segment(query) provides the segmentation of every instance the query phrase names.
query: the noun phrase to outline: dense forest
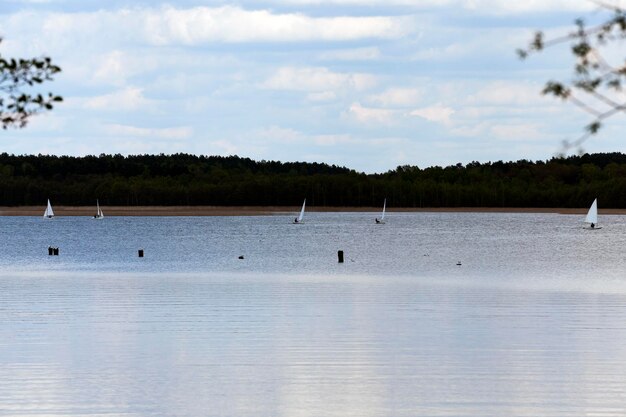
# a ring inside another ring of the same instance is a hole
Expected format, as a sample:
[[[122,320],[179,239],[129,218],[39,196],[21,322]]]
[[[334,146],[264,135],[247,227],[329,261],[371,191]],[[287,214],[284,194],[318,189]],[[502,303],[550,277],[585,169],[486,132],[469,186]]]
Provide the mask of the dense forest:
[[[493,162],[423,168],[405,165],[381,174],[365,174],[343,167],[317,163],[260,161],[234,156],[198,156],[185,154],[165,155],[108,155],[77,157],[40,155],[11,155],[4,153],[0,155],[0,206],[43,205],[48,197],[57,205],[93,205],[97,197],[102,205],[200,205],[297,206],[306,198],[310,206],[380,206],[384,197],[390,207],[587,207],[597,196],[603,208],[626,208],[626,155],[620,153],[590,154],[539,161]]]

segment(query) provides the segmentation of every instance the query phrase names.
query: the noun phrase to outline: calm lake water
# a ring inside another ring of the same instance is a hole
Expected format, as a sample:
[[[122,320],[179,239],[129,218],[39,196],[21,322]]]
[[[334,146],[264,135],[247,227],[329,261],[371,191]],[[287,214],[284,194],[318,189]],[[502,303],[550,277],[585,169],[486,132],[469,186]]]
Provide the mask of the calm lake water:
[[[626,216],[602,216],[602,230],[583,230],[581,216],[546,214],[442,213],[390,213],[387,225],[374,225],[372,213],[310,213],[301,225],[289,224],[292,216],[224,217],[109,217],[101,221],[76,217],[56,218],[0,217],[0,415],[31,416],[614,416],[626,415]],[[48,256],[47,246],[59,246],[60,256]],[[345,264],[336,263],[339,249],[345,252]],[[139,247],[145,250],[145,258],[136,257]]]

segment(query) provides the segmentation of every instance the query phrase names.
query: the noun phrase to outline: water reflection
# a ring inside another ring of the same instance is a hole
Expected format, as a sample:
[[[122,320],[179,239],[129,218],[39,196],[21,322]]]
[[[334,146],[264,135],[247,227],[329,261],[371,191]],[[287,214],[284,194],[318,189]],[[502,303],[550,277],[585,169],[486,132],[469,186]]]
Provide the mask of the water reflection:
[[[306,224],[295,228],[280,217],[255,218],[107,219],[102,222],[74,219],[46,222],[25,218],[1,218],[0,269],[0,415],[270,416],[554,416],[587,415],[619,416],[626,415],[626,293],[625,266],[626,223],[621,215],[609,217],[599,234],[582,231],[575,216],[505,214],[501,215],[432,213],[391,215],[383,228],[362,222],[361,214],[312,213]],[[60,257],[47,257],[45,250],[50,244],[61,247]],[[336,249],[346,250],[346,264],[337,264]],[[136,258],[136,248],[145,247],[146,258]]]
[[[333,277],[260,274],[96,274],[75,272],[66,274],[2,276],[0,292],[0,341],[0,413],[12,415],[60,415],[301,416],[446,415],[463,416],[490,415],[515,416],[599,414],[609,416],[624,415],[626,356],[626,293],[615,287],[610,293],[573,290],[557,278],[547,289],[521,289],[514,285],[458,285],[456,280],[337,275]]]

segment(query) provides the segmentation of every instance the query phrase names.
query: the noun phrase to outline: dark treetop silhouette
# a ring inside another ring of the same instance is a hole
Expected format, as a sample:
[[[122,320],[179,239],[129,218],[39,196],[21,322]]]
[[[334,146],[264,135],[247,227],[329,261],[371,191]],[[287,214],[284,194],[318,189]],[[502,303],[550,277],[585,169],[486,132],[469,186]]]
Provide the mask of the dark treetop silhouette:
[[[379,174],[365,174],[347,168],[319,163],[260,161],[235,156],[157,155],[108,155],[77,157],[45,155],[12,155],[0,153],[0,200],[3,205],[44,205],[48,197],[57,205],[92,206],[97,198],[101,205],[139,206],[143,205],[188,206],[201,205],[224,206],[301,206],[305,197],[308,206],[340,207],[345,206],[379,208],[386,197],[387,208],[410,207],[586,207],[597,197],[605,208],[626,208],[626,155],[619,153],[595,154],[551,159],[546,161],[486,162],[421,168],[407,165]]]

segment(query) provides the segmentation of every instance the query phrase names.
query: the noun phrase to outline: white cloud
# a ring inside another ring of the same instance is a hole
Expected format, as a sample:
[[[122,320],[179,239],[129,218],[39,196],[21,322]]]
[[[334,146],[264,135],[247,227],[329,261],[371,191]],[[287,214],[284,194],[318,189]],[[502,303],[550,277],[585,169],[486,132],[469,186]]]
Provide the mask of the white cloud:
[[[486,132],[490,127],[489,123],[480,121],[476,121],[475,123],[467,125],[462,125],[454,127],[449,131],[454,135],[464,137],[475,138],[480,137],[484,137]]]
[[[392,110],[376,108],[371,108],[363,107],[359,102],[352,104],[348,110],[348,114],[359,122],[364,123],[388,124],[391,123],[394,113]]]
[[[290,128],[284,128],[276,126],[271,126],[261,130],[252,136],[257,136],[265,140],[283,143],[296,143],[300,142],[304,139],[304,135],[300,132]]]
[[[483,11],[487,13],[504,13],[511,14],[531,12],[562,11],[560,12],[571,11],[579,12],[592,10],[598,7],[593,2],[586,0],[528,0],[522,1],[500,0],[458,0],[465,9]]]
[[[493,121],[485,121],[477,123],[467,124],[457,126],[450,130],[452,134],[465,137],[488,140],[496,140],[500,143],[508,143],[538,141],[545,141],[554,137],[547,133],[547,129],[539,123],[514,120],[503,121],[495,124]]]
[[[10,3],[17,3],[36,4],[46,4],[55,2],[55,0],[4,0],[9,2]],[[61,1],[57,1],[57,2],[61,2],[65,0],[59,0]]]
[[[28,131],[40,132],[49,134],[51,132],[61,132],[68,127],[68,122],[67,117],[59,116],[58,112],[53,112],[49,113],[43,113],[37,114],[29,120],[28,127],[27,126]],[[61,106],[65,104],[64,102]]]
[[[385,107],[403,107],[415,105],[420,101],[422,94],[418,89],[412,88],[401,88],[393,87],[395,88],[390,88],[377,95],[372,95],[369,99],[373,102]]]
[[[456,112],[452,108],[438,104],[433,106],[417,109],[412,111],[409,115],[420,117],[433,122],[445,124],[450,124],[450,117]]]
[[[9,15],[0,27],[6,33],[22,33],[28,37],[30,46],[46,44],[49,49],[61,46],[79,48],[98,39],[106,39],[107,43],[116,47],[132,44],[167,45],[198,45],[212,43],[273,42],[287,43],[307,41],[353,41],[367,39],[390,39],[399,38],[415,30],[410,17],[368,16],[348,16],[314,17],[299,13],[276,13],[269,10],[247,10],[236,6],[180,8],[165,6],[160,8],[140,8],[73,13],[24,11]]]
[[[277,143],[294,145],[299,144],[313,144],[319,146],[332,146],[340,144],[354,143],[355,142],[353,138],[346,134],[331,134],[309,135],[291,128],[285,128],[276,126],[272,126],[268,128],[262,129],[257,133],[253,135],[262,138],[265,142],[269,141]]]
[[[164,139],[187,139],[193,135],[193,129],[189,127],[159,128],[145,128],[125,125],[117,124],[104,125],[104,131],[109,135],[115,136],[136,137],[142,137]]]
[[[593,10],[595,6],[592,2],[585,0],[529,0],[523,1],[507,0],[393,0],[275,0],[275,3],[303,5],[338,5],[361,6],[377,6],[384,7],[395,6],[410,7],[418,10],[442,8],[449,8],[469,10],[480,12],[485,14],[504,13],[510,14],[528,12],[563,11],[575,11],[579,12]]]
[[[284,90],[326,92],[332,90],[346,89],[360,91],[367,89],[375,85],[376,81],[375,77],[369,74],[353,73],[339,73],[333,72],[326,68],[320,67],[310,67],[304,68],[284,67],[278,69],[275,74],[263,83],[262,87],[269,89]]]
[[[116,50],[96,55],[94,62],[89,62],[89,67],[96,68],[91,78],[94,82],[115,85],[122,85],[131,77],[143,73],[155,70],[161,66],[172,63],[170,59],[160,59],[150,54],[143,54],[139,55],[126,51]]]
[[[483,105],[544,105],[548,104],[545,98],[540,93],[542,86],[537,83],[523,83],[507,81],[497,81],[488,83],[480,88],[477,92],[467,97],[466,102],[472,105],[480,104]]]
[[[337,96],[335,92],[329,91],[323,91],[321,92],[314,92],[307,95],[307,99],[314,102],[321,102],[330,101],[336,99]]]
[[[317,135],[313,137],[315,144],[321,146],[335,146],[343,144],[354,144],[361,143],[361,141],[355,139],[347,134],[336,134],[332,135]]]
[[[209,143],[212,147],[219,150],[218,154],[227,155],[234,155],[239,153],[240,149],[238,146],[231,141],[227,140],[214,140]]]
[[[514,142],[521,141],[544,140],[549,136],[542,132],[542,129],[540,125],[532,123],[531,124],[523,123],[512,123],[510,124],[495,124],[489,128],[489,134],[495,138],[504,141]]]
[[[381,57],[381,53],[379,47],[365,47],[363,48],[343,49],[337,50],[333,50],[322,53],[319,55],[319,59],[331,61],[367,61],[376,60]]]
[[[431,61],[455,60],[462,56],[467,56],[472,54],[478,48],[483,45],[470,45],[466,42],[454,42],[446,45],[430,47],[418,50],[411,58],[417,61]]]
[[[417,9],[444,6],[454,3],[454,0],[422,0],[418,1],[414,0],[274,0],[274,3],[298,5],[339,5],[362,6],[411,6]]]
[[[525,46],[532,37],[534,29],[530,29],[526,27],[511,27],[506,25],[502,27],[486,27],[479,30],[475,27],[442,27],[428,31],[416,46],[415,52],[409,56],[411,60],[428,63],[458,62],[462,60],[467,60],[465,64],[491,60],[497,55],[497,63],[512,62],[518,63],[519,59],[515,53],[516,48]],[[568,33],[572,28],[563,28],[563,33]],[[557,36],[562,36],[559,32]]]
[[[117,83],[122,82],[127,76],[127,65],[124,61],[124,54],[119,51],[113,51],[101,57],[99,67],[93,76],[94,79],[99,80],[113,80]]]
[[[229,42],[272,41],[285,42],[319,40],[332,41],[339,40],[343,41],[370,38],[394,38],[402,36],[411,29],[405,19],[380,16],[366,17],[343,17],[315,18],[297,13],[276,14],[266,10],[245,10],[238,7],[226,6],[217,8],[198,7],[189,9],[164,8],[160,10],[147,12],[143,17],[144,33],[155,44],[169,44],[173,43],[192,44],[218,41]]]
[[[109,94],[93,97],[85,100],[82,104],[87,108],[95,110],[118,111],[128,111],[132,110],[145,109],[154,104],[154,101],[149,100],[144,97],[142,89],[135,87],[128,87],[126,88]]]

